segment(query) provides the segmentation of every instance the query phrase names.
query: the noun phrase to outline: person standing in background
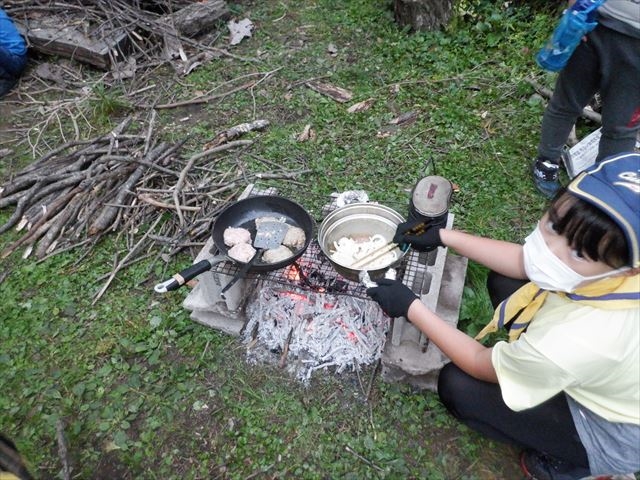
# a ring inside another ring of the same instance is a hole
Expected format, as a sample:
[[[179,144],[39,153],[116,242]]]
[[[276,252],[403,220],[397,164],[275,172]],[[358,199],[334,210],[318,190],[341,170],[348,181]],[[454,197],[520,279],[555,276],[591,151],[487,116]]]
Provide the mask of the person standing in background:
[[[623,152],[633,151],[640,126],[640,0],[607,0],[597,11],[596,17],[598,24],[578,46],[558,76],[552,97],[544,113],[536,158],[532,166],[533,179],[536,187],[545,197],[552,198],[560,188],[559,176],[565,143],[576,121],[595,94],[599,91],[602,101],[602,134],[596,161]]]
[[[15,85],[25,69],[27,61],[27,44],[11,19],[4,10],[0,7],[0,98],[7,94]]]

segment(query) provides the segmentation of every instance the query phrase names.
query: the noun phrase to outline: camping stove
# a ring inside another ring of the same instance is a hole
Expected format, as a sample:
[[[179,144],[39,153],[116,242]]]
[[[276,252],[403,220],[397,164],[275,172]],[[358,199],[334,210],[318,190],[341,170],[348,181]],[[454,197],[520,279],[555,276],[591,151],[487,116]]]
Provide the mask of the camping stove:
[[[381,376],[388,381],[403,381],[421,388],[435,389],[437,374],[446,361],[442,353],[412,325],[403,318],[390,319],[366,294],[366,288],[363,284],[346,279],[337,273],[314,238],[305,252],[296,262],[280,270],[260,273],[252,273],[240,280],[221,297],[220,292],[238,270],[232,262],[225,262],[198,276],[198,282],[183,303],[195,321],[240,338],[247,345],[248,359],[255,362],[274,363],[287,368],[301,380],[307,381],[313,372],[331,367],[338,374],[346,368],[355,368],[381,360]],[[397,269],[396,276],[408,286],[433,310],[452,325],[456,326],[466,270],[466,259],[449,254],[445,247],[426,253],[409,251]],[[210,256],[213,244],[210,239],[196,258],[195,263]],[[250,186],[241,198],[253,195],[276,194],[274,190],[258,191]],[[448,214],[447,227],[453,225],[453,215]],[[332,210],[330,204],[323,209],[324,214]]]

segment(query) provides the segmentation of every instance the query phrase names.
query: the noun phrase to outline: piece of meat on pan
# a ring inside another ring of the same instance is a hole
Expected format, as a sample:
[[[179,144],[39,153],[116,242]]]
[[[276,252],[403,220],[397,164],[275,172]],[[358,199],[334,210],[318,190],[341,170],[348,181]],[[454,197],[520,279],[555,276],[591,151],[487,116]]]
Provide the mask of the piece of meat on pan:
[[[251,233],[246,228],[227,227],[223,233],[223,240],[225,244],[230,247],[243,243],[250,244],[251,242]]]
[[[256,252],[254,247],[248,243],[238,243],[229,249],[227,253],[231,258],[240,262],[245,263],[249,262]]]
[[[279,247],[273,249],[269,249],[265,251],[262,255],[262,259],[265,263],[269,263],[271,264],[280,262],[285,260],[293,256],[294,254],[289,248],[281,244]]]
[[[290,225],[282,241],[282,244],[292,249],[297,250],[303,247],[306,241],[306,236],[304,230],[298,227]]]

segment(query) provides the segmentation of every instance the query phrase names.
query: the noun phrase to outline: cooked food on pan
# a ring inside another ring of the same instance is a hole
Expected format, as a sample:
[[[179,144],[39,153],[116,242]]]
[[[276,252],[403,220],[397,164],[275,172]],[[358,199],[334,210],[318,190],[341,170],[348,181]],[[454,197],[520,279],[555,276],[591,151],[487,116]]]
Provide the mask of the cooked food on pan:
[[[359,236],[357,240],[350,237],[342,237],[334,242],[334,251],[330,256],[332,260],[346,267],[351,266],[371,252],[385,245],[387,241],[383,236],[379,234],[372,235],[374,236],[363,238]],[[379,258],[374,260],[366,265],[367,270],[373,270],[386,267],[399,258],[396,250],[392,250]]]
[[[272,249],[265,250],[262,256],[262,260],[266,263],[277,263],[285,260],[289,258],[295,254],[287,247],[281,244],[279,247]]]
[[[230,247],[243,243],[250,244],[252,240],[251,238],[251,234],[248,229],[243,228],[227,227],[223,233],[223,240],[225,244]]]
[[[257,228],[262,225],[264,231],[263,234],[268,235],[270,230],[266,224],[270,222],[277,222],[277,226],[281,224],[287,229],[280,245],[276,248],[268,249],[263,252],[261,258],[261,262],[273,264],[283,261],[293,256],[294,252],[304,247],[307,239],[304,230],[298,227],[287,224],[285,217],[269,216],[258,217],[254,220]],[[223,231],[223,240],[226,246],[232,247],[226,253],[234,260],[244,263],[248,263],[257,251],[253,244],[254,240],[249,230],[244,228],[228,227]]]
[[[228,255],[235,260],[240,262],[245,263],[249,262],[256,252],[254,247],[248,243],[238,243],[228,250]]]
[[[304,230],[298,227],[293,226],[289,226],[289,227],[282,242],[282,244],[295,250],[297,250],[303,247],[306,241],[306,238]]]

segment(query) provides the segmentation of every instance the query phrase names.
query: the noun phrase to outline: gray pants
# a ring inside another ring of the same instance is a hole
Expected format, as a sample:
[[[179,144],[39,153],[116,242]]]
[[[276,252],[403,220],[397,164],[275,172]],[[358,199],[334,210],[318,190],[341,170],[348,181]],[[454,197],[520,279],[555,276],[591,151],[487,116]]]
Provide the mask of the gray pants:
[[[572,128],[583,109],[590,101],[596,92],[600,92],[602,103],[602,134],[599,146],[597,161],[617,153],[633,151],[637,133],[640,128],[640,39],[625,35],[599,24],[576,49],[563,70],[559,73],[553,95],[544,113],[538,150],[538,158],[557,162]]]

